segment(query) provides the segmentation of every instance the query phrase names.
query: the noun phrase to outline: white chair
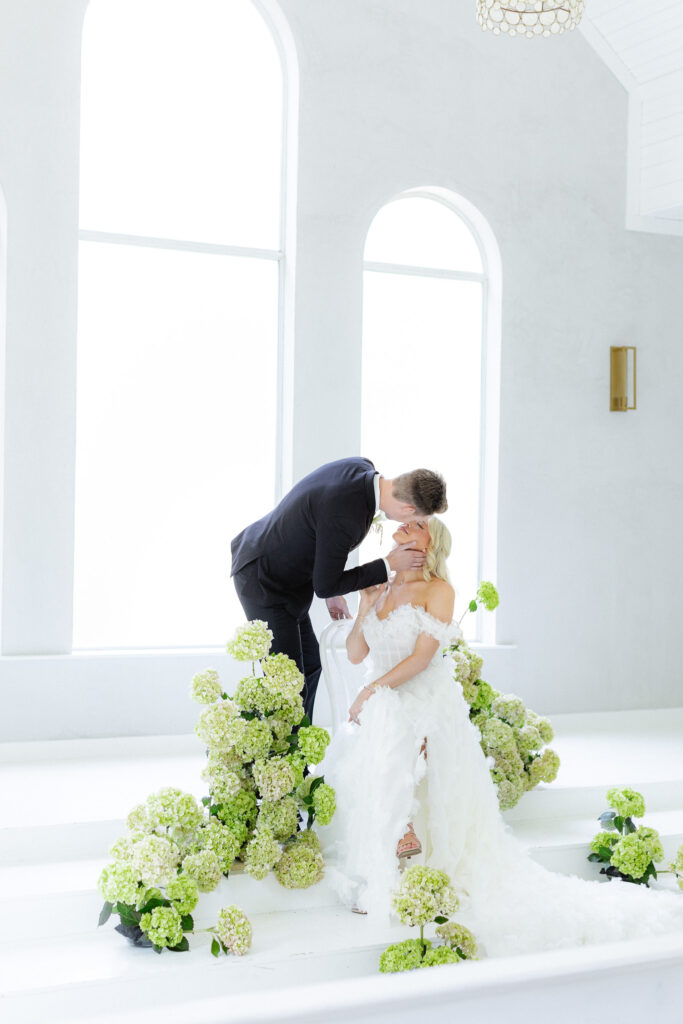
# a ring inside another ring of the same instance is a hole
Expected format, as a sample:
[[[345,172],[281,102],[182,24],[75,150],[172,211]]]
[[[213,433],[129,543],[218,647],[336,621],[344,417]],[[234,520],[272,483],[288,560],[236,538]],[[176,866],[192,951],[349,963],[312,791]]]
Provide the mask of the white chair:
[[[345,646],[346,638],[353,624],[352,620],[339,620],[328,623],[321,632],[319,643],[322,672],[329,699],[332,716],[332,733],[336,732],[340,724],[348,720],[348,710],[365,679],[365,664],[353,665],[348,659]]]

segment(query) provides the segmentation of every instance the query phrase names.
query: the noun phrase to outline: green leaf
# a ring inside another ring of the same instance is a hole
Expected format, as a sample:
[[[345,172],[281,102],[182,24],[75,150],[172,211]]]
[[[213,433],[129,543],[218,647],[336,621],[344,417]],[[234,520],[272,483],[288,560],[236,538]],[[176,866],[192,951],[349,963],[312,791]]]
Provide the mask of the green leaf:
[[[309,790],[309,795],[313,796],[312,795],[316,789],[324,782],[324,778],[322,776],[315,779],[311,784]]]
[[[193,931],[194,927],[193,917],[188,913],[187,915],[181,917],[181,922],[182,928],[184,932]]]
[[[162,897],[153,897],[140,908],[140,913],[146,913],[157,907],[162,906],[170,907],[171,905],[170,901]]]
[[[455,951],[459,957],[463,960],[467,959],[466,958],[466,957],[462,950],[458,945],[456,948],[455,946]]]
[[[183,936],[182,940],[177,945],[173,947],[169,947],[170,951],[177,952],[189,951],[189,943],[187,937]]]
[[[614,822],[616,815],[615,811],[612,810],[603,812],[596,820],[600,821],[604,829],[610,831],[615,831],[616,829]]]
[[[105,901],[99,916],[98,927],[103,925],[110,917],[112,912],[113,904],[109,902]]]
[[[477,608],[477,604],[476,600],[471,600],[469,604],[468,608],[470,612],[476,612]]]
[[[155,953],[160,954],[163,952],[163,948],[153,944],[152,948],[153,948]]]
[[[219,957],[220,955],[221,949],[219,941],[213,937],[211,945],[211,952],[214,957]]]
[[[126,904],[118,902],[115,906],[115,912],[119,914],[122,923],[128,925],[138,925],[141,918],[141,914],[133,909],[132,907]]]
[[[308,795],[304,797],[303,796],[302,800],[304,804],[308,807],[312,805],[313,801],[312,796]]]
[[[599,846],[599,859],[605,862],[610,862],[612,853],[611,849],[605,846]]]
[[[616,829],[621,833],[624,823],[624,818],[621,816],[615,816],[613,822]]]
[[[303,727],[307,727],[311,725],[311,721],[308,715],[304,714],[299,724],[299,728]]]
[[[255,713],[246,711],[241,711],[240,714],[242,718],[249,721],[254,719],[256,717]]]
[[[638,829],[637,828],[630,817],[624,818],[624,830],[626,834],[634,832]]]
[[[602,862],[603,859],[598,853],[592,852],[588,855],[587,859],[592,862]]]
[[[202,796],[201,801],[204,806],[208,806],[211,802],[211,797],[209,796]]]
[[[437,924],[441,924],[446,923],[448,919],[446,917],[442,916],[437,916],[433,919]]]

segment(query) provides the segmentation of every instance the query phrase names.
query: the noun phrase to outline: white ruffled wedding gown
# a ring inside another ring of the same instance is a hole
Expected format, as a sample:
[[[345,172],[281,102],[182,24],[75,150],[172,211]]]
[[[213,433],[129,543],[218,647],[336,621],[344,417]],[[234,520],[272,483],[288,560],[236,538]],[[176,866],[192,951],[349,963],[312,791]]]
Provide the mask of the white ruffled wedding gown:
[[[357,905],[372,915],[391,915],[391,892],[400,879],[395,847],[411,820],[423,845],[424,862],[447,872],[461,900],[456,919],[473,931],[482,955],[498,956],[683,931],[683,893],[652,889],[617,880],[598,882],[551,872],[536,863],[509,831],[499,811],[497,793],[479,742],[479,730],[469,721],[469,707],[441,650],[461,635],[457,624],[445,624],[418,606],[401,605],[381,620],[372,608],[362,628],[369,647],[368,680],[376,680],[412,652],[419,634],[426,631],[442,645],[424,671],[395,689],[381,688],[365,702],[357,724],[345,722],[333,737],[319,770],[336,790],[338,808],[330,825],[318,829],[327,865],[327,875],[343,903]],[[427,758],[419,752],[426,736]]]

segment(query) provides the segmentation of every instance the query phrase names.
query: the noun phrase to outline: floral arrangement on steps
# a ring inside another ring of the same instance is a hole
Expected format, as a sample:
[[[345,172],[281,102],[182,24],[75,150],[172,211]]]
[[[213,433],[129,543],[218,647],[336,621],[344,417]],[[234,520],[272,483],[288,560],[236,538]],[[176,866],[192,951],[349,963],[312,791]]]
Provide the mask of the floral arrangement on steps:
[[[399,888],[392,894],[394,908],[401,922],[411,927],[420,926],[420,937],[392,944],[380,955],[379,970],[384,973],[404,971],[459,962],[466,959],[476,959],[477,948],[475,938],[467,928],[447,919],[458,909],[459,901],[446,873],[427,866],[414,866],[405,870]],[[424,938],[424,928],[431,922],[437,923],[436,934],[444,941],[439,946]]]
[[[256,879],[264,879],[271,869],[284,888],[307,888],[323,879],[324,864],[313,821],[328,825],[335,811],[335,792],[320,776],[304,773],[322,760],[330,738],[326,730],[312,725],[304,714],[301,692],[304,680],[295,663],[283,654],[269,655],[273,635],[266,623],[256,619],[237,629],[226,650],[238,661],[251,661],[251,674],[239,681],[234,698],[227,696],[214,669],[195,675],[190,686],[193,698],[204,707],[195,730],[207,749],[207,763],[202,775],[210,790],[200,806],[192,795],[170,788],[162,789],[132,810],[127,818],[128,834],[118,839],[110,851],[113,861],[101,873],[98,886],[105,900],[99,923],[104,924],[113,913],[121,918],[117,930],[136,945],[181,952],[189,949],[187,934],[195,932],[192,914],[201,892],[210,892],[237,866]],[[216,926],[203,930],[213,933],[211,952],[243,955],[251,945],[251,924],[240,909],[230,905],[220,910]]]
[[[606,799],[611,809],[603,812],[598,818],[604,828],[591,839],[588,860],[606,865],[599,870],[609,878],[617,877],[625,881],[649,886],[649,879],[664,873],[673,873],[677,879],[679,888],[683,889],[683,844],[679,847],[674,860],[667,869],[655,867],[655,863],[664,860],[664,852],[658,830],[645,826],[636,826],[632,819],[643,817],[645,813],[645,802],[642,794],[630,788],[613,787],[606,792]]]
[[[531,790],[540,782],[551,782],[556,778],[560,763],[558,754],[550,748],[541,749],[554,738],[550,721],[526,708],[521,698],[513,694],[503,694],[480,677],[484,660],[472,650],[463,639],[447,648],[455,664],[455,678],[462,687],[465,699],[470,706],[469,719],[476,724],[481,734],[481,745],[486,756],[492,759],[491,776],[497,787],[499,803],[502,810],[514,807],[525,792]],[[460,622],[468,612],[476,612],[480,603],[491,612],[499,605],[499,595],[492,582],[482,581],[479,585],[476,596],[469,604]]]

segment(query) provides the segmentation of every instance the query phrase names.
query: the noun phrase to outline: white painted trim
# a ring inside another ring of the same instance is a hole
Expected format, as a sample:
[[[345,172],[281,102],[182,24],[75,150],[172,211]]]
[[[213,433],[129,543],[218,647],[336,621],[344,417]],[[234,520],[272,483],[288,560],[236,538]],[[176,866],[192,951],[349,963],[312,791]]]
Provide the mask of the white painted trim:
[[[163,238],[81,229],[78,233],[79,240],[99,242],[113,244],[128,245],[195,252],[202,253],[271,260],[280,260],[284,254],[279,250],[275,250],[207,243],[178,239]]]
[[[282,68],[282,101],[281,202],[278,332],[278,404],[277,417],[274,500],[276,504],[293,485],[293,414],[294,392],[295,317],[296,219],[297,205],[298,171],[299,64],[295,41],[288,22],[277,0],[252,0],[268,25],[278,51]]]
[[[422,267],[410,265],[364,261],[363,266],[363,271],[396,274],[454,280],[484,282],[486,279],[484,274],[480,274],[439,269],[430,267]]]

